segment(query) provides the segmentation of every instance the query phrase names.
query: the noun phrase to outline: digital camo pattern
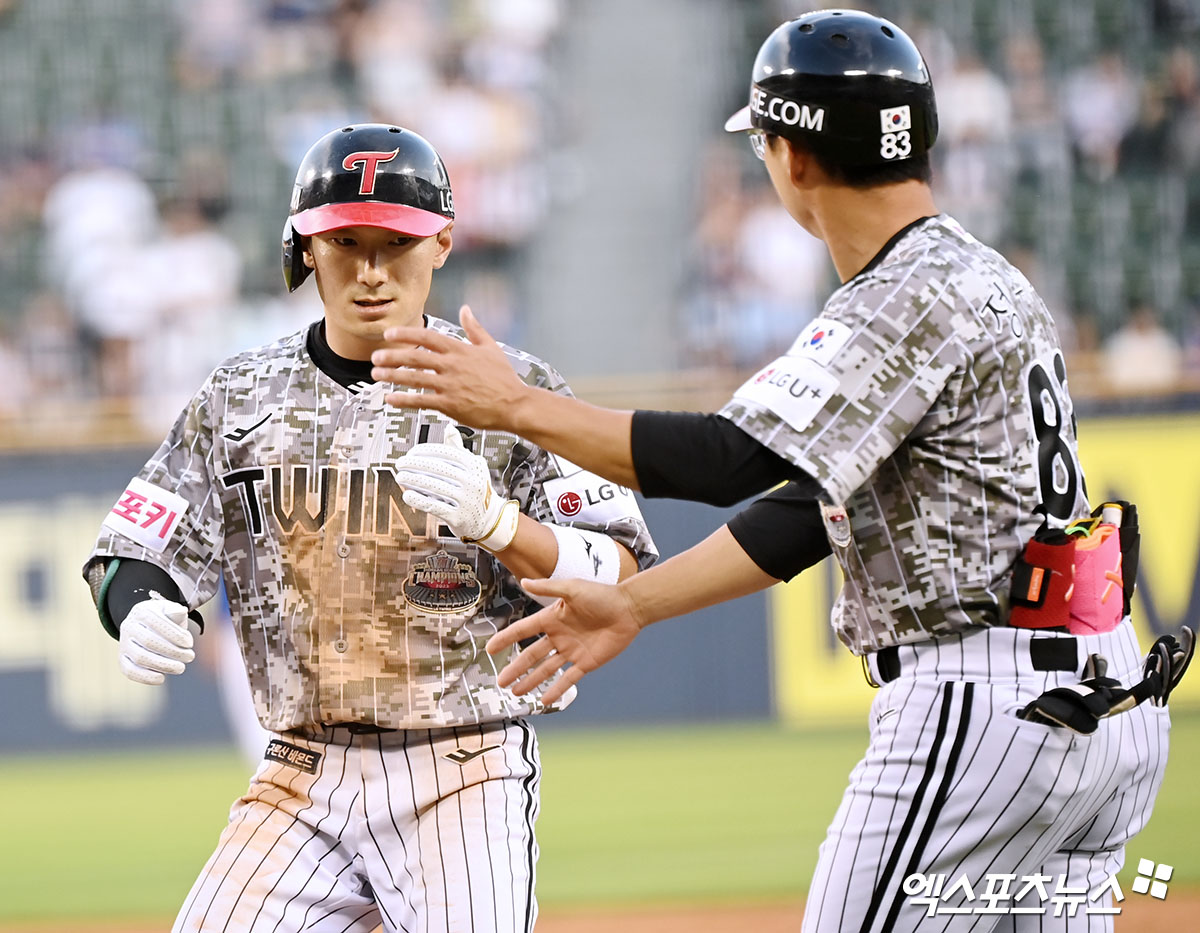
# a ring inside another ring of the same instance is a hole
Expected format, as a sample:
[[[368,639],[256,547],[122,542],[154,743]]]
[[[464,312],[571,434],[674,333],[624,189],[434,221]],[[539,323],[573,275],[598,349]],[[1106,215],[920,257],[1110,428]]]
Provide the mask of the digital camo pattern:
[[[818,480],[830,502],[823,511],[831,543],[845,579],[831,619],[840,639],[856,653],[1008,621],[1009,573],[1022,547],[1044,521],[1057,527],[1089,511],[1076,452],[1075,424],[1058,337],[1050,315],[1028,281],[999,254],[975,240],[954,220],[942,214],[907,231],[878,265],[841,286],[789,350],[743,385],[720,413]]]
[[[498,720],[542,711],[536,697],[515,697],[494,683],[503,658],[493,661],[482,648],[490,634],[539,607],[523,593],[512,574],[487,552],[461,542],[432,516],[405,506],[392,468],[397,458],[418,441],[441,441],[450,422],[436,412],[398,410],[385,404],[386,383],[345,389],[315,366],[305,348],[306,332],[235,356],[217,368],[178,419],[170,434],[139,474],[141,480],[184,499],[189,508],[171,529],[165,547],[149,549],[134,536],[103,529],[92,556],[117,556],[149,561],[169,571],[193,609],[214,596],[222,570],[260,721],[275,731],[322,723],[364,722],[392,728],[447,726]],[[538,521],[555,521],[542,485],[562,475],[552,455],[511,434],[462,428],[467,446],[489,460],[494,488]],[[415,570],[426,583],[442,552],[471,568],[482,594],[476,605],[461,612],[424,612],[405,599],[405,585]],[[644,568],[657,556],[633,497],[619,515],[607,514],[596,522],[583,510],[570,524],[608,534],[632,548]],[[570,395],[559,373],[531,355],[506,347],[511,363],[525,382]],[[431,317],[429,326],[464,339],[461,328]]]

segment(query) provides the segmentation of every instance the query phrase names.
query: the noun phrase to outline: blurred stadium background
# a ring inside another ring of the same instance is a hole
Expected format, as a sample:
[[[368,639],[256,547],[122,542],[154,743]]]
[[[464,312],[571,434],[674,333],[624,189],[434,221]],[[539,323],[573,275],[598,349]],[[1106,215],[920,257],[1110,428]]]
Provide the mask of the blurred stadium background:
[[[345,121],[383,120],[418,129],[445,155],[458,207],[453,258],[436,278],[430,311],[452,319],[466,300],[495,335],[552,360],[586,399],[619,406],[712,409],[760,362],[788,345],[837,282],[822,247],[784,216],[746,142],[721,133],[723,118],[743,102],[754,50],[774,24],[815,4],[759,0],[0,0],[0,705],[0,789],[15,815],[0,836],[0,929],[162,922],[189,886],[245,777],[212,637],[194,671],[156,692],[123,681],[78,574],[100,518],[210,368],[226,354],[295,330],[321,314],[312,281],[291,297],[283,292],[277,248],[295,166],[312,139]],[[898,21],[927,53],[943,125],[934,156],[938,203],[1019,264],[1047,300],[1064,338],[1092,495],[1121,495],[1140,503],[1145,535],[1138,617],[1144,642],[1200,615],[1200,0],[883,0],[858,5]],[[799,905],[823,828],[864,739],[870,689],[822,624],[836,581],[826,565],[790,586],[649,632],[636,650],[594,676],[572,711],[542,726],[545,765],[541,891],[547,914],[696,899]],[[1199,815],[1192,801],[1200,721],[1200,675],[1179,695],[1174,759],[1154,822],[1129,855],[1176,864],[1176,888],[1200,884]],[[651,501],[644,508],[665,554],[686,548],[724,518],[720,510]]]

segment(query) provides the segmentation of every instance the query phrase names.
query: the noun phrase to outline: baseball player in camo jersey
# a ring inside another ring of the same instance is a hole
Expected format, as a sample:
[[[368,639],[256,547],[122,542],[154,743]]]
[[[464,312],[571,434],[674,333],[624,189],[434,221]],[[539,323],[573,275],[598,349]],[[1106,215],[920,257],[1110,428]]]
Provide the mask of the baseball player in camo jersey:
[[[564,707],[570,696],[545,705],[535,692],[518,697],[497,685],[495,663],[482,647],[488,637],[532,610],[515,575],[575,576],[616,583],[656,556],[633,496],[507,432],[461,430],[438,413],[390,408],[367,360],[388,326],[411,323],[463,340],[460,328],[422,315],[432,277],[450,252],[453,209],[450,183],[440,157],[423,137],[399,127],[369,124],[331,131],[311,148],[299,168],[283,240],[284,274],[291,291],[313,270],[325,319],[276,343],[234,356],[217,367],[109,514],[85,570],[105,627],[120,643],[120,667],[131,680],[156,685],[194,658],[187,615],[214,595],[222,572],[259,719],[272,734],[263,760],[178,915],[174,930],[313,931],[525,931],[533,929],[539,767],[537,741],[525,717]],[[505,348],[513,368],[532,385],[569,396],[560,374],[527,353]]]
[[[462,315],[470,345],[408,327],[388,330],[393,346],[375,352],[376,376],[424,390],[389,395],[394,405],[427,404],[465,423],[514,432],[642,493],[729,504],[782,483],[691,550],[613,587],[577,581],[524,581],[528,591],[561,600],[489,640],[496,652],[543,632],[500,673],[517,693],[544,686],[549,700],[625,648],[650,623],[767,587],[833,554],[845,577],[831,620],[838,637],[864,661],[876,686],[868,744],[820,851],[803,921],[806,931],[1111,930],[1109,879],[1122,864],[1125,843],[1146,824],[1168,755],[1166,699],[1192,655],[1192,633],[1159,639],[1143,661],[1128,615],[1136,560],[1136,517],[1129,503],[1105,503],[1093,515],[1086,497],[1063,358],[1051,317],[1027,279],[933,204],[927,153],[938,130],[932,82],[918,49],[896,25],[865,13],[836,9],[806,14],[775,29],[757,53],[748,107],[731,117],[726,129],[747,132],[784,206],[801,226],[824,240],[843,284],[785,354],[750,377],[718,415],[600,410],[526,386],[469,312]],[[1047,901],[1064,891],[1082,892],[1071,911]]]

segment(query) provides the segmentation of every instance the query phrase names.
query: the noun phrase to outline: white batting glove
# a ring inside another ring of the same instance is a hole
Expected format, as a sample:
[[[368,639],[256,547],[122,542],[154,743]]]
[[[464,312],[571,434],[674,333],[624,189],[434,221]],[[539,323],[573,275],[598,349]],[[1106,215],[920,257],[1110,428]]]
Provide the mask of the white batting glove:
[[[153,593],[151,598],[136,604],[130,611],[120,626],[119,663],[121,671],[128,679],[141,684],[154,685],[163,684],[166,674],[180,674],[195,656],[192,650],[193,637],[187,626],[187,606],[164,599]]]
[[[459,430],[450,427],[444,443],[422,443],[416,445],[398,459],[396,479],[405,489],[402,500],[410,506],[440,518],[462,541],[478,544],[493,553],[502,550],[511,543],[516,534],[519,512],[518,502],[501,498],[492,488],[489,468],[486,459],[465,449]]]

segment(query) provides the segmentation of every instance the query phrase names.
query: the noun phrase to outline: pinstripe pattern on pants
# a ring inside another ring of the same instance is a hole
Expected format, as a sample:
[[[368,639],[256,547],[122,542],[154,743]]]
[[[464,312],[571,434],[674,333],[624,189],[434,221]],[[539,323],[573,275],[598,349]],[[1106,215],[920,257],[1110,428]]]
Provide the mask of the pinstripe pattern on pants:
[[[1030,663],[1030,631],[990,629],[900,649],[900,675],[881,688],[872,705],[869,747],[856,768],[822,847],[805,914],[804,933],[910,931],[1103,933],[1112,929],[1112,917],[1086,911],[1100,902],[1087,901],[1070,916],[1047,901],[1045,913],[1020,916],[980,913],[961,889],[934,909],[907,896],[903,881],[914,873],[944,877],[944,891],[965,876],[973,891],[982,891],[989,874],[1048,875],[1047,888],[1080,888],[1092,892],[1123,865],[1125,843],[1146,824],[1165,768],[1169,719],[1167,711],[1147,704],[1103,721],[1091,737],[1016,718],[1021,707],[1050,687],[1078,681],[1078,672],[1035,671]],[[1078,639],[1080,668],[1092,651],[1106,655],[1113,674],[1127,684],[1139,679],[1140,651],[1128,620],[1112,633]],[[963,913],[945,913],[945,908],[965,908]]]
[[[537,916],[534,888],[537,847],[535,838],[540,772],[536,735],[522,719],[476,726],[354,735],[342,726],[279,734],[281,740],[321,755],[312,774],[276,761],[264,760],[245,795],[236,802],[216,848],[190,891],[173,929],[179,931],[367,933],[381,923],[388,933],[451,933],[455,931],[530,933]]]

